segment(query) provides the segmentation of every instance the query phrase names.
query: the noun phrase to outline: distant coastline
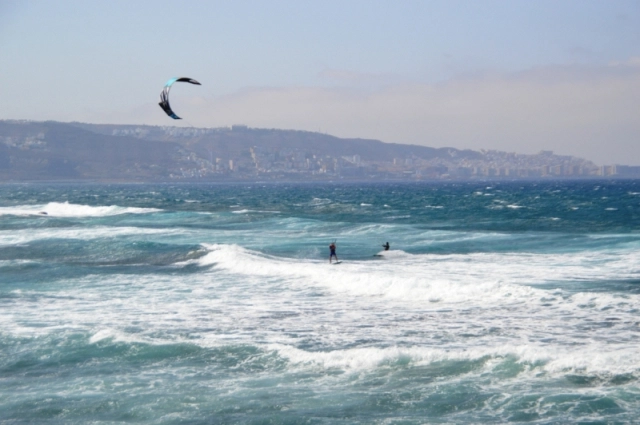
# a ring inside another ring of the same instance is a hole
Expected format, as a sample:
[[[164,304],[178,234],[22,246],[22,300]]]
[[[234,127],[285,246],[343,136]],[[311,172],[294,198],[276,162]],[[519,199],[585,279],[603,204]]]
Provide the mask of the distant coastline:
[[[414,181],[519,180],[640,178],[640,167],[621,165],[598,166],[592,162],[578,157],[557,155],[548,150],[532,155],[492,150],[474,151],[389,143],[363,139],[343,139],[321,133],[290,130],[260,129],[238,126],[211,129],[146,126],[0,120],[0,182],[33,182],[42,181],[102,183],[217,182],[305,182],[384,181],[391,182]]]

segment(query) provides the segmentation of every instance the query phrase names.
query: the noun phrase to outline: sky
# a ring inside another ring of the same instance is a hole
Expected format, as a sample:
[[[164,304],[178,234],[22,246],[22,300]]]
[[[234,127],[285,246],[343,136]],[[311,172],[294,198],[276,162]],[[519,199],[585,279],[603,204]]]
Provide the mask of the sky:
[[[170,1],[0,0],[0,119],[209,127],[222,127],[240,124],[252,127],[317,131],[340,137],[377,139],[385,142],[479,150],[492,149],[533,155],[543,149],[593,160],[598,165],[615,164],[640,165],[640,0],[246,0]],[[171,107],[184,120],[177,121],[167,117],[157,104],[164,83],[171,77],[193,77],[203,85],[176,83],[171,90]]]

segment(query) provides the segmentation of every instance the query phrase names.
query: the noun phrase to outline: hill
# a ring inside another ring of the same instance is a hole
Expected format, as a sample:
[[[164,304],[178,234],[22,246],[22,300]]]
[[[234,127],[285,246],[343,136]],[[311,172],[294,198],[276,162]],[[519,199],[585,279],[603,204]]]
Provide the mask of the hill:
[[[598,168],[593,163],[578,158],[554,155],[548,151],[536,155],[522,155],[493,151],[476,151],[387,143],[376,140],[339,138],[321,133],[290,130],[256,129],[240,126],[210,129],[194,128],[23,121],[0,121],[0,181],[66,180],[129,181],[162,181],[192,179],[205,180],[305,179],[350,178],[459,178],[478,176],[532,177],[553,173],[557,168],[558,174],[592,175]]]

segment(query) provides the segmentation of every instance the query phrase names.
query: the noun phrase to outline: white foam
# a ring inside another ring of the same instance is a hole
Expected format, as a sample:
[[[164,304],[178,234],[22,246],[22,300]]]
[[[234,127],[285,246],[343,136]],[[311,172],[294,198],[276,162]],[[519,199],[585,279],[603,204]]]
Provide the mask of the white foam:
[[[12,245],[28,243],[39,240],[54,239],[71,239],[88,240],[133,235],[176,234],[184,233],[183,229],[164,229],[142,228],[127,226],[119,227],[98,226],[91,228],[42,228],[0,231],[0,245]]]
[[[280,211],[257,210],[244,209],[240,210],[236,210],[232,211],[232,213],[237,214],[245,214],[256,213],[275,214],[280,214]]]
[[[134,334],[117,329],[105,328],[106,329],[101,329],[94,333],[89,339],[89,344],[95,344],[104,341],[110,341],[118,343],[137,343],[153,345],[160,345],[183,342],[183,339],[179,338],[164,338],[150,337],[146,335]]]
[[[596,292],[538,288],[533,285],[636,277],[640,254],[634,249],[542,255],[533,253],[438,255],[389,251],[394,261],[369,259],[360,261],[344,259],[340,267],[329,266],[328,259],[288,258],[272,256],[236,245],[202,244],[207,254],[192,261],[206,268],[193,274],[146,274],[90,275],[46,284],[47,291],[40,288],[12,292],[12,300],[0,309],[0,333],[34,338],[66,331],[85,334],[90,343],[135,342],[154,344],[188,343],[208,347],[247,344],[286,358],[291,367],[347,371],[376,370],[381,368],[422,366],[444,361],[477,361],[480,365],[470,373],[484,374],[508,360],[524,364],[518,379],[542,379],[569,374],[639,374],[640,360],[636,354],[640,296],[633,293]]]
[[[327,267],[328,261],[292,260],[268,256],[234,245],[202,245],[210,251],[196,262],[203,266],[214,265],[231,273],[246,275],[289,279],[294,284],[314,285],[340,293],[359,295],[379,296],[407,302],[473,303],[479,305],[525,302],[543,297],[544,291],[533,288],[527,285],[559,281],[601,280],[608,278],[634,278],[636,269],[629,269],[640,256],[632,253],[625,259],[619,257],[609,258],[607,253],[553,255],[513,254],[427,255],[413,255],[400,251],[382,251],[380,255],[389,256],[395,261],[345,261],[339,269]],[[608,294],[599,294],[600,299],[608,305],[616,299]]]
[[[383,257],[386,259],[397,259],[410,257],[413,255],[401,250],[396,250],[390,249],[388,250],[383,250],[377,253],[376,256]]]
[[[24,205],[12,207],[0,207],[0,216],[3,215],[55,217],[96,217],[111,216],[125,214],[144,214],[162,211],[154,208],[122,207],[113,205],[109,206],[93,206],[77,204],[51,202],[47,204],[33,205]]]
[[[89,340],[90,344],[94,344],[101,341],[109,339],[118,340],[122,340],[126,339],[123,333],[112,329],[101,329],[92,336]]]
[[[571,373],[577,373],[585,375],[606,375],[639,374],[640,370],[637,358],[637,351],[632,348],[612,349],[601,352],[595,352],[588,348],[549,347],[532,344],[526,344],[514,346],[493,346],[462,348],[421,347],[417,346],[405,347],[392,346],[383,348],[373,347],[356,348],[314,352],[302,350],[291,346],[275,344],[267,346],[296,366],[317,367],[324,369],[337,369],[351,373],[375,369],[400,363],[410,366],[423,366],[445,361],[485,361],[485,367],[475,372],[479,374],[488,372],[509,357],[522,364],[537,365],[535,375],[546,374],[547,378],[561,376]],[[521,373],[528,374],[528,370],[524,368]]]

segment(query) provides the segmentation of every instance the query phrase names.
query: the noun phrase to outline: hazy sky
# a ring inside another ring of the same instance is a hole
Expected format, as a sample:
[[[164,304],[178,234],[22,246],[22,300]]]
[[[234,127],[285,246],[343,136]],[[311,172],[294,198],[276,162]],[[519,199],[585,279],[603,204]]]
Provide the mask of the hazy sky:
[[[17,119],[214,127],[244,124],[253,127],[320,131],[341,137],[375,138],[386,142],[535,153],[542,149],[588,158],[600,165],[614,163],[640,165],[640,0],[388,0],[332,0],[126,1],[0,0],[0,119]],[[172,121],[157,105],[163,84],[174,75],[195,78],[203,85],[176,84],[171,91],[171,107],[186,120]]]

